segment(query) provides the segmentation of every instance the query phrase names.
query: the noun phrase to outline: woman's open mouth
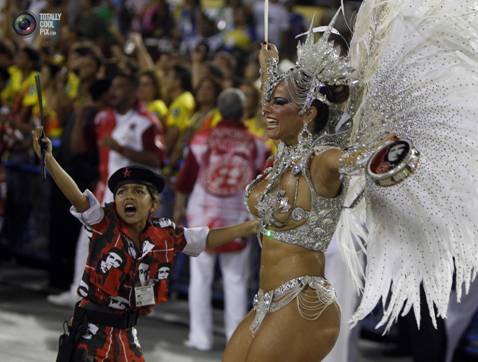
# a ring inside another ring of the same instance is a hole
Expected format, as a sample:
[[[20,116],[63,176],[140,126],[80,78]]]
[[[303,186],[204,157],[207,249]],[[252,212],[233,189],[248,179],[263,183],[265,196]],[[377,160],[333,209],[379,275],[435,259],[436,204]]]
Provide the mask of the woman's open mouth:
[[[279,121],[275,119],[271,118],[266,118],[267,129],[270,130],[272,130],[278,127],[279,125]]]

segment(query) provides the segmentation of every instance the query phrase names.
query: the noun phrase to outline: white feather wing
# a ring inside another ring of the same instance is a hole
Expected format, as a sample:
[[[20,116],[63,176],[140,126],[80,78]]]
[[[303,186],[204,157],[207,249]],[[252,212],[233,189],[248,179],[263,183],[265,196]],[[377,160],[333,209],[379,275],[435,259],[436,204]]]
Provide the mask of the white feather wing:
[[[470,284],[478,267],[478,10],[478,0],[392,0],[365,0],[358,15],[351,50],[352,63],[363,82],[364,92],[354,121],[356,142],[368,144],[380,139],[385,131],[393,132],[405,138],[411,139],[421,154],[421,161],[416,173],[397,186],[385,188],[376,186],[369,179],[366,184],[368,240],[366,245],[367,261],[363,298],[354,318],[354,322],[364,318],[380,300],[384,303],[384,317],[381,323],[389,327],[397,317],[413,308],[418,322],[420,314],[420,284],[424,287],[430,313],[434,321],[436,308],[438,315],[445,316],[455,271],[457,289]]]

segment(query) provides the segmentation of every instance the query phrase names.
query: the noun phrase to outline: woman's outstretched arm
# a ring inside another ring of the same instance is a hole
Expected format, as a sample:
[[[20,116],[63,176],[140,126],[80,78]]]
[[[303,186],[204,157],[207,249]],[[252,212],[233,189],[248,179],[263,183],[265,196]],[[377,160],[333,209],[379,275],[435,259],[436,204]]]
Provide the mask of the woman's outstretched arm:
[[[52,153],[52,145],[50,140],[46,137],[44,137],[43,128],[39,127],[33,131],[33,149],[39,158],[41,154],[41,150],[40,141],[45,145],[45,160],[46,166],[51,176],[63,194],[68,199],[78,212],[83,212],[90,208],[88,200],[81,192],[74,180],[70,176],[57,162]]]

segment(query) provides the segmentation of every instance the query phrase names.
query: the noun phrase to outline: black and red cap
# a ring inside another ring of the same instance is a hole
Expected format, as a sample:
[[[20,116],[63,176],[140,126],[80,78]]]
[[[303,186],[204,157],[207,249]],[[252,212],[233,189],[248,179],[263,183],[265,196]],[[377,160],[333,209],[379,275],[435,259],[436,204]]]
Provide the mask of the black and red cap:
[[[144,167],[138,166],[127,166],[119,169],[115,172],[111,176],[108,181],[108,186],[112,193],[115,194],[117,190],[121,185],[129,183],[135,183],[148,185],[153,187],[159,192],[163,191],[164,185],[164,180],[162,176],[155,172],[151,170]]]

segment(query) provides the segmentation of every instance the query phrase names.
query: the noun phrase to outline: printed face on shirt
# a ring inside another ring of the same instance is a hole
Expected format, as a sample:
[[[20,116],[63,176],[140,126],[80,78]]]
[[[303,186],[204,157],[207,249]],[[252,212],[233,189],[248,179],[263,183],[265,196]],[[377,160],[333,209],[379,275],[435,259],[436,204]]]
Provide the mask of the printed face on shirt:
[[[156,204],[151,195],[148,189],[145,185],[132,183],[122,185],[119,187],[114,196],[116,210],[121,220],[127,224],[132,226],[146,223],[150,215],[156,209]]]
[[[291,99],[288,93],[285,82],[281,81],[274,90],[271,100],[263,104],[263,116],[266,123],[266,133],[268,137],[274,140],[281,140],[288,144],[294,144],[297,140],[298,135],[302,128],[305,120],[310,120],[314,118],[316,114],[311,114],[299,115],[299,110],[296,104]],[[314,112],[315,108],[311,107],[310,111]]]
[[[157,279],[159,280],[163,280],[168,279],[170,272],[170,266],[168,265],[163,265],[158,268],[158,272]]]
[[[120,255],[115,252],[109,252],[105,260],[101,262],[100,268],[102,272],[106,274],[110,269],[114,268],[118,268],[122,265],[123,260]]]
[[[150,267],[149,264],[143,263],[141,263],[138,267],[138,274],[140,283],[142,286],[146,285],[146,284],[148,280],[148,272]]]

